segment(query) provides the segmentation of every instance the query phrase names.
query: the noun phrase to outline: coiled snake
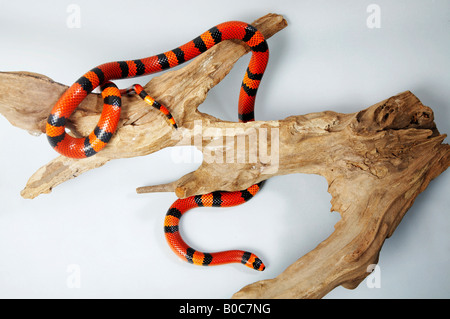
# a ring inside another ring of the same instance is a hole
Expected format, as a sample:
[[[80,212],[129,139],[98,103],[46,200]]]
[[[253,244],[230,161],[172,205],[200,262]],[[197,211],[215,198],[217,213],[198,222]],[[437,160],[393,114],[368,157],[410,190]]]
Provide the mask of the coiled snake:
[[[110,80],[121,79],[146,75],[164,70],[173,67],[190,60],[204,52],[220,42],[231,39],[241,40],[247,44],[253,52],[241,86],[238,107],[239,122],[254,121],[254,111],[255,97],[268,61],[269,52],[268,47],[263,35],[253,26],[243,22],[233,21],[220,24],[210,29],[191,41],[179,47],[161,54],[141,59],[106,63],[92,69],[81,77],[62,95],[53,108],[47,120],[46,131],[49,142],[56,151],[65,156],[73,158],[84,158],[94,155],[105,147],[116,130],[120,118],[121,106],[121,93],[135,93],[145,100],[149,104],[164,114],[172,126],[177,129],[176,122],[167,108],[156,101],[147,94],[139,84],[125,90],[120,90]],[[260,190],[261,182],[241,191],[231,192],[216,192],[176,200],[167,212],[164,223],[165,236],[169,245],[176,254],[186,261],[198,265],[216,265],[235,262],[243,264],[251,268],[262,271],[265,267],[261,260],[253,253],[237,250],[212,253],[205,253],[197,251],[186,244],[179,233],[179,222],[182,215],[191,208],[202,206],[224,207],[242,204],[252,198]],[[94,130],[86,138],[76,138],[66,133],[65,127],[67,120],[77,107],[90,92],[98,86],[101,87],[104,106],[100,119]]]

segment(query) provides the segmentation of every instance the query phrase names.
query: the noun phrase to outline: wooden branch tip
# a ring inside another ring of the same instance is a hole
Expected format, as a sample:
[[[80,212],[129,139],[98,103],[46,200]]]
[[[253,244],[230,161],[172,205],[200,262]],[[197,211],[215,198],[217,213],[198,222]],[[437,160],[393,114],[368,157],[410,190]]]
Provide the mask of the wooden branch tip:
[[[139,194],[147,193],[162,192],[174,192],[175,190],[176,184],[176,180],[175,182],[171,182],[169,183],[156,185],[140,187],[137,188],[136,191]]]

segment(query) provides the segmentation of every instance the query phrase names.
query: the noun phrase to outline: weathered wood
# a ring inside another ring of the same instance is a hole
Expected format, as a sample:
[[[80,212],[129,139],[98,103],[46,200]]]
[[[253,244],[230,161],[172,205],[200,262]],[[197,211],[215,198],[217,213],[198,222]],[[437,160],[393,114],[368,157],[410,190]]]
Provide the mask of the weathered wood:
[[[117,131],[105,149],[94,157],[80,160],[58,157],[39,169],[29,180],[21,194],[25,198],[33,198],[43,193],[48,193],[56,186],[89,170],[103,165],[112,159],[123,158],[147,155],[169,146],[180,145],[179,138],[189,133],[196,120],[215,121],[215,118],[197,111],[198,106],[206,99],[207,93],[229,73],[237,60],[249,51],[248,46],[239,41],[225,41],[212,48],[179,70],[169,71],[153,79],[145,86],[145,90],[158,101],[167,106],[175,118],[180,129],[175,133],[165,120],[164,116],[153,110],[138,97],[122,96],[122,114]],[[52,107],[68,86],[57,83],[45,76],[26,72],[2,72],[0,76],[0,112],[14,125],[35,134],[45,132],[45,123]],[[95,126],[100,116],[102,108],[102,99],[100,94],[90,93],[68,120],[67,126],[75,136],[87,136]],[[281,15],[269,14],[252,23],[268,38],[285,27],[287,23]],[[182,194],[181,190],[176,194]]]
[[[234,41],[226,41],[206,52],[183,68],[156,77],[145,86],[147,92],[168,107],[180,128],[175,132],[161,115],[148,109],[147,104],[135,97],[123,97],[123,110],[118,130],[106,148],[95,156],[80,160],[70,159],[60,156],[38,170],[29,180],[21,194],[26,198],[33,198],[86,171],[100,166],[113,159],[146,155],[166,147],[180,145],[193,145],[203,152],[204,161],[197,170],[167,184],[138,188],[137,192],[174,191],[180,198],[220,190],[240,190],[273,176],[296,173],[309,173],[322,175],[327,179],[332,200],[332,210],[340,213],[342,218],[336,225],[332,235],[274,279],[257,282],[244,288],[232,297],[237,298],[320,298],[338,285],[354,288],[368,275],[367,266],[376,262],[385,239],[391,235],[419,193],[425,189],[430,181],[450,166],[450,146],[442,143],[445,137],[436,128],[432,109],[423,105],[410,91],[401,93],[356,113],[344,114],[329,111],[289,117],[283,120],[240,123],[227,122],[198,111],[198,106],[204,101],[209,90],[223,79],[238,59],[249,51],[245,44]],[[46,120],[52,106],[67,87],[41,75],[22,72],[0,72],[0,112],[14,125],[34,133],[44,133]],[[87,136],[95,125],[101,112],[102,104],[100,95],[90,94],[68,121],[71,132],[77,136]],[[254,25],[268,38],[288,25],[281,15],[269,14],[255,21]]]
[[[320,298],[339,285],[353,289],[369,274],[368,267],[377,263],[380,251],[385,239],[391,236],[406,212],[410,208],[418,194],[426,188],[430,181],[450,166],[450,146],[442,143],[446,135],[440,135],[433,122],[433,113],[431,109],[422,105],[418,99],[410,92],[404,92],[357,113],[349,115],[327,113],[311,115],[292,125],[294,129],[288,141],[279,143],[301,151],[295,152],[295,160],[289,160],[286,166],[280,159],[280,167],[297,171],[320,174],[326,178],[329,186],[328,190],[332,196],[332,210],[340,213],[342,218],[335,226],[335,231],[313,250],[295,262],[276,278],[249,285],[234,295],[235,298]],[[296,144],[292,137],[303,135]]]

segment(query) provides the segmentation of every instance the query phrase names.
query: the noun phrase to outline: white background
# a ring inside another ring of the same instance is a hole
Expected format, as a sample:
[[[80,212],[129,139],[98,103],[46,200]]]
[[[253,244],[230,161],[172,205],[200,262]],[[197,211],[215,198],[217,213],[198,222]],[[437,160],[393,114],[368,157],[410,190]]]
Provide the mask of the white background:
[[[229,249],[251,250],[261,257],[268,267],[261,274],[238,264],[216,267],[197,267],[181,261],[171,251],[165,241],[162,227],[165,213],[176,197],[170,193],[136,195],[135,187],[169,182],[195,169],[199,163],[174,163],[174,150],[167,149],[145,157],[114,161],[57,187],[52,192],[32,200],[21,199],[20,193],[29,177],[39,168],[56,156],[44,136],[34,137],[0,117],[0,203],[0,298],[228,298],[242,287],[258,280],[273,278],[331,234],[340,214],[330,212],[330,200],[325,179],[315,175],[291,175],[272,178],[253,200],[239,207],[224,209],[203,208],[189,212],[182,220],[182,233],[188,243],[199,250],[214,251]],[[90,69],[105,62],[141,58],[170,50],[192,39],[216,24],[230,20],[252,21],[270,12],[283,14],[290,25],[268,41],[271,52],[269,65],[257,97],[256,118],[260,120],[282,119],[288,116],[328,110],[347,113],[358,111],[402,91],[410,90],[435,112],[435,120],[441,133],[450,133],[450,1],[261,1],[114,1],[12,1],[0,0],[0,71],[30,71],[44,74],[68,86]],[[450,298],[449,245],[450,172],[446,171],[429,185],[407,213],[392,237],[385,242],[379,260],[381,288],[368,288],[365,280],[354,291],[336,287],[326,298]],[[237,121],[237,96],[249,55],[241,59],[226,79],[213,89],[200,109],[225,120]],[[381,29],[369,29],[366,24],[367,8],[373,2],[381,7]],[[72,2],[81,8],[81,28],[69,28],[67,8]],[[80,288],[70,288],[71,264],[80,270]],[[123,89],[134,82],[145,84],[150,77],[115,82]]]

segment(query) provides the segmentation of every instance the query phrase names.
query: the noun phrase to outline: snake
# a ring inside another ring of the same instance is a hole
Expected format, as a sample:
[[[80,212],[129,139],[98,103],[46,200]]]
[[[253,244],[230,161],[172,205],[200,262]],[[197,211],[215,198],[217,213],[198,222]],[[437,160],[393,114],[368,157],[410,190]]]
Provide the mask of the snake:
[[[178,129],[177,123],[168,108],[154,99],[138,83],[127,89],[121,90],[111,81],[153,74],[177,66],[194,58],[225,40],[240,40],[249,46],[252,54],[241,85],[238,103],[238,118],[240,122],[254,121],[254,108],[256,94],[268,62],[269,52],[268,46],[263,34],[250,24],[239,21],[229,21],[214,26],[191,41],[172,50],[156,55],[141,59],[111,62],[95,67],[83,75],[64,92],[53,107],[46,123],[46,136],[52,148],[63,156],[79,159],[95,155],[106,146],[117,129],[120,118],[122,94],[137,95],[154,108],[162,113],[173,128]],[[260,271],[265,269],[264,263],[254,254],[248,251],[236,250],[208,253],[198,251],[188,245],[181,237],[179,225],[182,214],[195,207],[228,207],[242,204],[251,199],[260,189],[263,181],[240,191],[218,191],[206,194],[177,199],[167,211],[164,221],[164,231],[166,240],[171,249],[182,259],[192,264],[206,266],[233,263],[241,263],[250,268]],[[75,137],[67,133],[66,126],[71,115],[84,99],[97,87],[100,87],[103,101],[103,108],[98,122],[93,131],[86,137]]]

